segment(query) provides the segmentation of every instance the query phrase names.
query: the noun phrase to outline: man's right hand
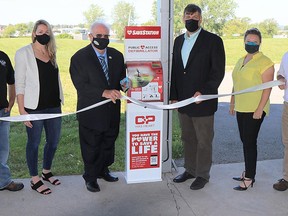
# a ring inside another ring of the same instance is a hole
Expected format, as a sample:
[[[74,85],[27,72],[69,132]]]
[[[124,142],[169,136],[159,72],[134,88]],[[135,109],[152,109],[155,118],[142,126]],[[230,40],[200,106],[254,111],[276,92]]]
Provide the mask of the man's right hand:
[[[120,91],[114,89],[112,90],[104,90],[103,95],[102,93],[102,97],[104,97],[108,99],[111,99],[113,103],[116,103],[116,100],[121,98],[122,96],[120,92]]]
[[[285,83],[285,84],[284,84],[277,86],[282,90],[286,89],[286,81],[287,82],[285,78],[283,77],[279,79],[278,80]]]

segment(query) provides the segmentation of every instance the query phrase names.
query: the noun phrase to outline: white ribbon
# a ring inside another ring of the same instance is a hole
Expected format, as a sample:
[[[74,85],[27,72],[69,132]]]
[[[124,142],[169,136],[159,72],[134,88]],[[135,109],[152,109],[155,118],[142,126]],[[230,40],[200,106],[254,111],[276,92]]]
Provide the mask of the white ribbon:
[[[183,100],[172,104],[166,105],[155,105],[143,102],[140,101],[127,96],[122,96],[122,98],[120,99],[128,100],[137,105],[146,108],[165,110],[176,109],[196,102],[208,100],[223,97],[241,94],[258,91],[280,85],[285,84],[284,82],[277,80],[273,81],[271,81],[236,92],[229,94],[207,95],[201,95],[194,98],[194,97]],[[31,114],[14,116],[6,117],[1,117],[0,120],[14,122],[32,121],[39,120],[49,119],[54,118],[70,115],[86,111],[102,105],[107,103],[111,101],[111,99],[108,99],[92,105],[72,113],[56,114]]]
[[[199,101],[203,101],[217,98],[235,95],[253,92],[269,88],[280,85],[285,84],[284,82],[277,80],[268,82],[255,86],[236,92],[229,94],[208,95],[200,95],[196,97],[192,97],[175,103],[167,105],[155,105],[142,102],[126,96],[122,97],[126,98],[135,104],[146,108],[157,109],[169,110],[170,109],[175,109],[194,103]]]
[[[74,114],[86,111],[102,105],[107,103],[111,101],[111,99],[108,99],[95,104],[94,104],[82,109],[72,113],[68,113],[60,114],[62,113],[56,114],[30,114],[14,116],[6,117],[1,117],[0,120],[14,122],[20,122],[29,121],[42,120],[55,118],[65,116]]]

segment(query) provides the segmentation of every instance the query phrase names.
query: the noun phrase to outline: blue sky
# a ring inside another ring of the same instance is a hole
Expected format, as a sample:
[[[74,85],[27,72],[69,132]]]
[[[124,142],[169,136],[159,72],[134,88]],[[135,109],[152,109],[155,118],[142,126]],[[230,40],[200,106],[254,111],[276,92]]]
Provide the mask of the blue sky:
[[[47,1],[31,0],[1,0],[0,3],[1,11],[0,20],[0,24],[8,24],[25,23],[30,21],[34,22],[39,19],[45,19],[52,24],[76,24],[83,23],[84,21],[83,11],[87,10],[92,3],[98,5],[104,9],[105,14],[107,14],[106,20],[109,22],[109,16],[111,15],[113,6],[120,0],[51,0]],[[270,5],[263,0],[234,0],[238,5],[236,12],[237,17],[250,17],[253,22],[259,22],[269,18],[273,18],[281,25],[288,25],[288,15],[287,17],[288,4],[288,0],[276,0],[270,1]],[[138,17],[138,23],[145,22],[151,18],[151,7],[153,0],[123,0],[134,4]]]

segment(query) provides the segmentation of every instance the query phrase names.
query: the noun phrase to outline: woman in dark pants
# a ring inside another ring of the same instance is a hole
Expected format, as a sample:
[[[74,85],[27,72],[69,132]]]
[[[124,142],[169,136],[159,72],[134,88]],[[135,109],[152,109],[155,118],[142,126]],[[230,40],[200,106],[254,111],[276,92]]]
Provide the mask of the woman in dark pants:
[[[30,114],[53,113],[61,114],[61,105],[64,101],[59,71],[56,60],[56,44],[51,25],[46,20],[38,20],[35,24],[32,33],[32,43],[17,50],[15,57],[15,81],[17,100],[20,115]],[[54,185],[59,185],[61,180],[54,178],[51,171],[52,163],[60,138],[61,126],[61,118],[32,121],[25,121],[27,135],[26,156],[29,173],[31,177],[31,188],[39,193],[46,195],[51,193],[51,190],[44,184],[42,180],[47,181]],[[43,162],[41,180],[38,174],[38,147],[41,141],[41,136],[43,128],[45,131],[45,144],[43,156]]]
[[[230,106],[230,114],[234,115],[236,113],[238,126],[241,140],[243,144],[244,159],[245,165],[245,171],[243,172],[241,177],[233,177],[234,180],[240,181],[240,185],[234,188],[235,190],[242,191],[246,190],[250,186],[252,187],[255,181],[257,158],[257,139],[260,128],[265,116],[269,113],[269,109],[270,105],[269,98],[271,92],[271,88],[265,90],[232,96]],[[245,48],[247,52],[244,57],[240,58],[235,66],[232,74],[233,80],[233,92],[235,92],[273,80],[274,74],[274,63],[269,58],[259,51],[260,44],[262,39],[260,31],[255,28],[253,28],[246,31],[244,38]]]

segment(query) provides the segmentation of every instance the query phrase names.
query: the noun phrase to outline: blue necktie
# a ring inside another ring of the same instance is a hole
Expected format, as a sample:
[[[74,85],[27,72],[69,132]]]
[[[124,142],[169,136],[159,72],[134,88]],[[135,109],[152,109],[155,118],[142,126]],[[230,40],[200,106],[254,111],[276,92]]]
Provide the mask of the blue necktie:
[[[100,56],[98,57],[101,64],[102,68],[104,72],[104,74],[108,82],[109,85],[109,72],[108,74],[109,70],[108,67],[106,63],[105,58],[104,56]]]

